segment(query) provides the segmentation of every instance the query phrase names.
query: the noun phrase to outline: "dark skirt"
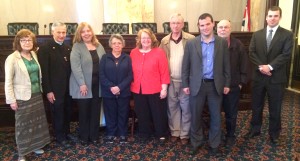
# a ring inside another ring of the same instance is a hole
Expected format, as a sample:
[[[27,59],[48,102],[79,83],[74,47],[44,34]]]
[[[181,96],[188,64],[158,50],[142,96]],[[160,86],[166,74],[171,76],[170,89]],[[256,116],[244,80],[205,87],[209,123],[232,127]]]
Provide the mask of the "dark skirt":
[[[23,101],[19,100],[17,101],[18,107],[17,111],[15,111],[15,134],[18,151],[19,156],[23,156],[35,150],[40,149],[50,142],[50,138],[48,124],[46,118],[42,95],[40,93],[36,93],[27,101]]]

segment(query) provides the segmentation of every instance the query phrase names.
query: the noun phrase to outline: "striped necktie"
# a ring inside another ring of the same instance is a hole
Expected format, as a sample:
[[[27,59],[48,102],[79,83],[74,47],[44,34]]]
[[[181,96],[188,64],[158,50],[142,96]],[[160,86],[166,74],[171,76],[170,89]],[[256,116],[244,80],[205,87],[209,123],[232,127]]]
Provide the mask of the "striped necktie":
[[[272,34],[273,30],[271,29],[270,28],[269,33],[267,37],[267,48],[269,51],[269,47],[271,43],[272,38]]]

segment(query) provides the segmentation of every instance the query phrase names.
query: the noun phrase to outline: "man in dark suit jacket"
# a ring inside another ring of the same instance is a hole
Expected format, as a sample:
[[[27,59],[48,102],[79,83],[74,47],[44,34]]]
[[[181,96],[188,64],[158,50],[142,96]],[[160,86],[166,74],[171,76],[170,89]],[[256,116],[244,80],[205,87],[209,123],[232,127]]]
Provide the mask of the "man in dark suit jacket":
[[[59,23],[53,23],[52,27],[52,31],[53,39],[40,47],[38,53],[38,58],[41,65],[42,77],[42,81],[43,93],[47,95],[47,98],[50,103],[50,107],[52,112],[52,121],[54,129],[56,140],[61,146],[68,147],[70,146],[67,141],[67,138],[74,138],[70,134],[70,123],[72,110],[71,109],[71,104],[72,100],[69,94],[69,80],[71,71],[70,62],[70,56],[71,48],[67,45],[63,43],[66,37],[66,25],[62,23],[58,22]]]
[[[203,135],[202,118],[202,111],[207,98],[209,108],[210,116],[209,142],[211,149],[210,149],[212,153],[217,153],[219,145],[221,141],[221,109],[222,95],[229,93],[230,79],[230,70],[229,53],[226,40],[213,34],[214,21],[211,15],[207,13],[203,13],[198,20],[198,26],[200,31],[200,35],[193,39],[187,41],[184,52],[182,67],[182,84],[184,92],[190,95],[190,107],[192,116],[191,121],[191,134],[190,138],[192,146],[190,153],[194,155],[203,143],[204,133]]]
[[[251,129],[247,136],[251,138],[260,134],[262,123],[262,118],[265,96],[268,95],[269,111],[269,134],[271,142],[278,143],[278,141],[281,129],[281,108],[284,91],[287,80],[287,63],[290,59],[293,46],[293,33],[280,27],[279,22],[281,18],[282,12],[280,8],[275,5],[268,10],[268,14],[266,17],[267,27],[254,33],[252,37],[249,49],[250,58],[253,64],[253,72],[252,103],[252,112]]]

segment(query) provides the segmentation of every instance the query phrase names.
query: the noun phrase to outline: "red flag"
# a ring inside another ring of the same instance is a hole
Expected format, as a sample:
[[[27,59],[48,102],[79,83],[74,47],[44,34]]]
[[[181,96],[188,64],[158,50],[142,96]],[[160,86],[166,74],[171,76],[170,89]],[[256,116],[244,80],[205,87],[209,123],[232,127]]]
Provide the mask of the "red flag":
[[[244,12],[243,18],[241,31],[251,31],[250,15],[250,1],[252,0],[247,0],[247,2]]]

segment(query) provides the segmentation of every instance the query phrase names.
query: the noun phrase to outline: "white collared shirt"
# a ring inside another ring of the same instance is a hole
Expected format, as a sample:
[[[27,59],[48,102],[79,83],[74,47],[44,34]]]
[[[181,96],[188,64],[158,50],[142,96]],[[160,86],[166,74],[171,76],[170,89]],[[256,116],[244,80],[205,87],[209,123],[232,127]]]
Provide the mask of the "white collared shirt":
[[[59,42],[54,39],[54,40],[57,44],[62,45],[63,43],[64,42]]]

